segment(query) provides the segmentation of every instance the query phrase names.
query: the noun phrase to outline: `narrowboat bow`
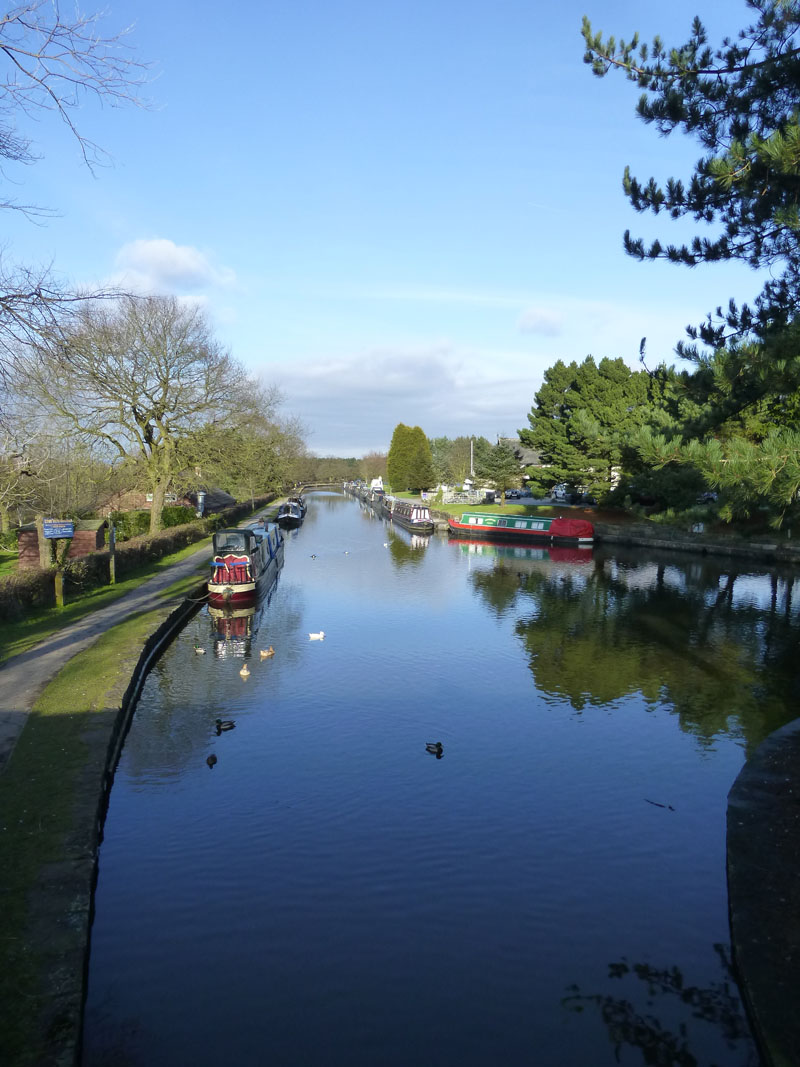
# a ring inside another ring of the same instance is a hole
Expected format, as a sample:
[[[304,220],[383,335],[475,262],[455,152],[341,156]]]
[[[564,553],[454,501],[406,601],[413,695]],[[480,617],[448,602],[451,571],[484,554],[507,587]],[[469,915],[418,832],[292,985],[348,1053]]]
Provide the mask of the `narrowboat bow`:
[[[284,543],[280,529],[273,523],[260,523],[253,526],[219,530],[214,533],[213,540],[212,576],[208,583],[208,594],[209,604],[214,606],[251,604],[264,591],[281,566],[283,561]]]
[[[306,511],[306,505],[302,497],[294,497],[289,499],[279,507],[276,518],[276,522],[280,525],[287,528],[292,528],[299,527],[302,523],[305,517]]]

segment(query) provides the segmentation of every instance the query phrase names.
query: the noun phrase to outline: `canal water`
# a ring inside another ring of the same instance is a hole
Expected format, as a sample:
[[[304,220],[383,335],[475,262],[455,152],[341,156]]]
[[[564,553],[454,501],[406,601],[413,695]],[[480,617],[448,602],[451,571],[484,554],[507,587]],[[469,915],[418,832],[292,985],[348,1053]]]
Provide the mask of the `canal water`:
[[[285,565],[267,600],[254,615],[220,619],[201,609],[160,659],[146,680],[115,778],[101,847],[85,1021],[83,1065],[311,1067],[377,1065],[589,1067],[648,1064],[753,1067],[758,1063],[731,970],[725,874],[725,797],[745,759],[764,737],[796,714],[799,621],[789,576],[707,558],[609,550],[518,550],[410,537],[338,493],[311,494],[305,524],[287,536]]]

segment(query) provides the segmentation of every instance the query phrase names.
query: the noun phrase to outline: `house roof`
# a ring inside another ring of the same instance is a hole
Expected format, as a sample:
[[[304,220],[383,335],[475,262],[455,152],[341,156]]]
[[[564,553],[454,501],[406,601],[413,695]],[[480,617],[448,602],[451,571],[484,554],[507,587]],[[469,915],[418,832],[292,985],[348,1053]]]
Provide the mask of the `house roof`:
[[[219,511],[236,503],[236,498],[224,491],[218,488],[212,488],[202,487],[198,490],[191,490],[185,494],[185,499],[190,500],[196,507],[197,503],[197,492],[205,492],[204,507],[204,511]]]

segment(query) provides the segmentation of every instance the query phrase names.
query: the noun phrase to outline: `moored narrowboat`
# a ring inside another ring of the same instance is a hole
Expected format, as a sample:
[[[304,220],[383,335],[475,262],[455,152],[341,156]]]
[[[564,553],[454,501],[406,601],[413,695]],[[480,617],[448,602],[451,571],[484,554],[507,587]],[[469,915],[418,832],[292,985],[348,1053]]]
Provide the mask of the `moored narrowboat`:
[[[414,533],[423,534],[432,534],[436,526],[432,520],[428,506],[413,501],[394,498],[387,513],[393,522]]]
[[[451,518],[448,522],[450,534],[456,537],[477,538],[525,543],[538,542],[554,542],[578,545],[592,545],[595,536],[593,525],[585,519],[552,518],[518,515],[507,516],[488,513],[464,512],[459,520]]]
[[[253,604],[268,586],[282,564],[284,547],[283,537],[278,526],[273,523],[260,523],[253,526],[218,530],[213,536],[212,576],[208,583],[208,597],[210,606]]]
[[[305,518],[306,508],[305,502],[300,498],[290,498],[284,503],[280,505],[276,517],[276,522],[281,526],[288,528],[295,528],[300,526]]]

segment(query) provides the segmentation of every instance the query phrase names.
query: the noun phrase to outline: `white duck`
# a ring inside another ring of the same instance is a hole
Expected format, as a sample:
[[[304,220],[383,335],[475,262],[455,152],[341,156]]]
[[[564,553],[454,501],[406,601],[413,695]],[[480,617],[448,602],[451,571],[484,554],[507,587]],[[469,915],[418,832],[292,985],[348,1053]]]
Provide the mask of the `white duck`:
[[[323,630],[317,633],[309,633],[309,640],[323,640],[325,635]]]

